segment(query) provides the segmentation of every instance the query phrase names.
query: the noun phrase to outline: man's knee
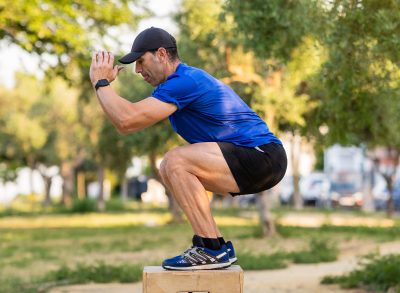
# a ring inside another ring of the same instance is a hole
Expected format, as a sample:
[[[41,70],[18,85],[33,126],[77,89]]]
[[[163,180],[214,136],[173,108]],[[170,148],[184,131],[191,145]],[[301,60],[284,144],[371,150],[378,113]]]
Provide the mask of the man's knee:
[[[182,151],[178,148],[176,148],[166,153],[161,163],[160,168],[160,174],[163,180],[165,181],[168,177],[168,175],[170,175],[178,171],[182,170],[185,165],[183,156]]]

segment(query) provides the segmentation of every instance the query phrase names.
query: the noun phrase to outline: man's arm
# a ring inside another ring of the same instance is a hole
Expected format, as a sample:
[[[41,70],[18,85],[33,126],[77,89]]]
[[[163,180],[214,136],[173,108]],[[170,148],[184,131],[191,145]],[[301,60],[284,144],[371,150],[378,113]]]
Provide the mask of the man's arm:
[[[135,103],[133,103],[119,96],[109,85],[105,87],[100,87],[97,91],[97,97],[105,113],[120,133],[125,134],[135,132],[150,126],[168,117],[177,110],[177,105],[170,103],[166,103],[152,97],[147,98]]]
[[[104,112],[121,134],[125,134],[135,132],[152,125],[161,120],[165,119],[177,110],[177,106],[173,104],[162,102],[152,97],[133,103],[119,96],[110,86],[99,87],[96,93],[99,101]],[[119,72],[123,67],[117,65],[113,67],[114,57],[110,52],[95,52],[92,56],[92,63],[90,69],[90,78],[94,87],[98,80],[106,79],[111,83],[117,76]]]

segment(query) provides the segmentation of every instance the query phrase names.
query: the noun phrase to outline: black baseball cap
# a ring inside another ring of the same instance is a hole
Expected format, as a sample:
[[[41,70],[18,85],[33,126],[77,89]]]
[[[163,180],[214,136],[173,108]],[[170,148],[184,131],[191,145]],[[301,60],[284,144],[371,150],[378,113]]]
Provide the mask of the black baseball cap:
[[[152,27],[141,32],[135,39],[132,46],[131,52],[124,56],[117,61],[124,64],[129,64],[134,62],[144,54],[148,51],[156,50],[161,47],[166,48],[176,48],[176,41],[174,37],[166,31],[160,28]]]

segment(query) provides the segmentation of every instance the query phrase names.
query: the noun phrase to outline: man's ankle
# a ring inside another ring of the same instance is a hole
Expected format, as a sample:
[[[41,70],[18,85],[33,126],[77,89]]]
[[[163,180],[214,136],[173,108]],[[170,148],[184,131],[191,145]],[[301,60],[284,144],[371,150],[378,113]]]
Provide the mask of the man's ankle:
[[[218,238],[209,238],[203,237],[196,235],[194,235],[192,241],[193,245],[203,247],[214,250],[218,250],[222,247]]]
[[[222,236],[217,238],[220,244],[221,247],[223,245],[226,244],[226,242]]]

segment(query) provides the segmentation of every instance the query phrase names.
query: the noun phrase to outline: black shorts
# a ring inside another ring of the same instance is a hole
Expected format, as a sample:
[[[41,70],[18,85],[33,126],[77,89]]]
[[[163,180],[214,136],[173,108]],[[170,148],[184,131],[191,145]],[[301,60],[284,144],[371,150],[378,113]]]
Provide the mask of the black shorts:
[[[285,174],[287,166],[287,160],[286,153],[282,145],[273,143],[262,145],[255,148],[238,146],[227,142],[217,142],[240,190],[240,193],[231,193],[232,196],[257,193],[271,188],[281,181]]]

